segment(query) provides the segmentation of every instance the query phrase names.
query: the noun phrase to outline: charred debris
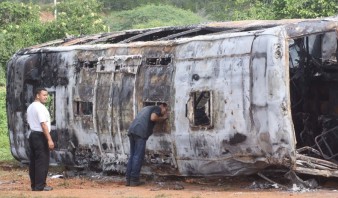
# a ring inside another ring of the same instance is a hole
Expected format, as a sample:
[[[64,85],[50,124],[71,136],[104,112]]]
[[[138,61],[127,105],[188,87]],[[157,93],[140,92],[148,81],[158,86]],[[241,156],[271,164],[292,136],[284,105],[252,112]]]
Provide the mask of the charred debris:
[[[322,19],[305,19],[270,21],[248,21],[209,23],[204,25],[133,30],[76,37],[57,40],[20,50],[12,57],[7,66],[7,108],[11,150],[14,157],[21,162],[27,162],[29,153],[27,138],[29,131],[25,118],[26,109],[33,99],[33,89],[39,86],[47,87],[50,95],[48,106],[52,116],[52,136],[57,145],[50,158],[54,164],[86,168],[102,171],[124,172],[129,150],[127,130],[136,113],[144,106],[165,102],[170,105],[170,120],[156,126],[154,135],[148,140],[145,165],[142,171],[146,174],[196,176],[229,176],[254,174],[271,166],[285,167],[295,172],[330,177],[338,177],[338,56],[337,39],[338,19],[333,17]]]

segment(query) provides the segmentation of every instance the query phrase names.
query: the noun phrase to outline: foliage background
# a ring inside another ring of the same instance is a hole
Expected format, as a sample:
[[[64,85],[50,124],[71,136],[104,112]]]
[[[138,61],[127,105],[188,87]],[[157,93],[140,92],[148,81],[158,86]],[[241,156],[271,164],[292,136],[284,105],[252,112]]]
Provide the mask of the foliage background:
[[[5,105],[6,63],[15,52],[19,49],[52,40],[95,33],[136,28],[144,28],[160,26],[170,26],[196,24],[212,20],[219,21],[254,19],[310,18],[332,16],[338,14],[338,5],[337,0],[332,1],[324,0],[208,0],[59,0],[55,8],[53,0],[0,0],[0,160],[12,159],[9,149],[7,122]],[[56,7],[57,12],[57,20],[53,20],[44,22],[39,19],[42,12],[53,13]]]
[[[161,5],[149,4],[144,6],[138,7],[131,10],[127,10],[123,11],[113,12],[105,18],[105,23],[109,26],[111,30],[115,31],[128,29],[132,29],[149,28],[163,26],[176,26],[194,24],[200,23],[206,20],[204,18],[190,11],[175,7],[171,5]]]

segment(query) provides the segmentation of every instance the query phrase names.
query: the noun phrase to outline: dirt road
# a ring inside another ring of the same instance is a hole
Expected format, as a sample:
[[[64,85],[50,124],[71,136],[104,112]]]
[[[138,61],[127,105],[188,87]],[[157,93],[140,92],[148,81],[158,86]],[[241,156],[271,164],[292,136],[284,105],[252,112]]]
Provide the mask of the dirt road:
[[[338,198],[338,179],[324,179],[320,182],[320,186],[316,189],[300,188],[296,185],[292,185],[287,189],[283,189],[279,186],[274,185],[258,176],[238,177],[198,178],[176,178],[160,177],[146,178],[146,185],[137,187],[128,187],[124,186],[124,179],[122,175],[103,176],[99,174],[85,175],[76,174],[76,176],[71,175],[72,172],[68,172],[58,169],[52,168],[47,181],[49,185],[54,187],[54,191],[44,192],[34,192],[30,190],[28,171],[28,167],[21,167],[17,164],[8,164],[0,163],[0,197],[9,197],[7,198],[23,197],[27,198],[34,197],[57,197],[64,198],[68,197],[95,198],[115,197],[132,198],[141,198],[145,197],[158,198],[212,198],[216,197],[257,198],[285,197],[306,198],[323,197]]]

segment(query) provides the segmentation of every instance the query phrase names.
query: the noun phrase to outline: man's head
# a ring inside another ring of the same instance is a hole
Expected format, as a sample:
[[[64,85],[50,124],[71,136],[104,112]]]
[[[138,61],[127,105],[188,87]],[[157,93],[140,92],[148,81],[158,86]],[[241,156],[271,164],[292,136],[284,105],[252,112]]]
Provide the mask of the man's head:
[[[47,102],[48,96],[48,91],[44,88],[37,88],[34,93],[35,97],[35,101],[38,101],[42,103],[43,104],[45,104]]]
[[[167,113],[168,109],[168,105],[165,103],[159,103],[159,107],[161,108],[161,114],[164,115]]]

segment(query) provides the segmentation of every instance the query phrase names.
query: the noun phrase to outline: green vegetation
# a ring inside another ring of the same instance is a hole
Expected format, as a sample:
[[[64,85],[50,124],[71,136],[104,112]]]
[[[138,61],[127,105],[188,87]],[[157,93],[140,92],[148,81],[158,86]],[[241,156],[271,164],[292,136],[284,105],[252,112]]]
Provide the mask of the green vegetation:
[[[130,10],[117,12],[112,13],[105,21],[109,25],[112,30],[121,30],[130,29],[147,28],[163,26],[177,26],[184,25],[197,24],[206,20],[192,12],[177,8],[170,5],[158,5],[150,4],[152,5],[147,5]]]
[[[311,18],[337,15],[338,13],[338,6],[337,1],[315,0],[285,0],[279,1],[275,0],[271,3],[273,3],[273,10],[275,13],[275,19],[282,18]]]
[[[14,159],[12,155],[11,155],[9,142],[9,138],[7,134],[0,134],[0,146],[1,144],[0,151],[0,161],[10,161]]]
[[[317,0],[254,0],[250,1],[244,0],[234,0],[230,3],[225,5],[225,12],[219,13],[214,17],[232,20],[259,19],[277,19],[292,18],[311,18],[333,16],[338,14],[338,5],[335,1]]]
[[[10,153],[9,147],[6,111],[5,106],[5,88],[6,80],[5,75],[6,67],[6,63],[15,52],[22,48],[52,40],[63,38],[69,35],[73,35],[77,36],[85,34],[90,34],[104,31],[105,27],[99,14],[101,11],[101,4],[95,0],[73,0],[71,1],[65,1],[57,5],[58,13],[58,20],[44,23],[41,22],[39,16],[40,10],[40,6],[30,3],[26,4],[10,1],[0,2],[0,71],[0,84],[1,90],[0,94],[1,98],[0,115],[1,120],[0,127],[0,160],[9,160],[13,158]]]
[[[13,158],[10,152],[9,145],[9,141],[7,125],[6,104],[6,91],[4,87],[0,87],[0,146],[0,160],[3,161],[8,161],[13,160]]]
[[[71,1],[63,1],[57,4],[57,20],[44,24],[45,29],[41,36],[41,40],[38,42],[45,42],[69,36],[77,36],[90,34],[107,31],[106,27],[103,23],[102,18],[100,14],[102,10],[102,5],[96,0],[73,0]]]
[[[4,74],[6,63],[13,54],[19,49],[40,43],[65,37],[71,35],[79,36],[80,35],[96,33],[105,31],[105,27],[99,14],[101,11],[101,4],[95,0],[74,0],[70,1],[64,1],[61,3],[57,4],[58,13],[57,20],[52,21],[50,22],[42,23],[39,18],[40,8],[38,5],[7,2],[0,3],[0,46],[2,46],[0,50],[0,66],[2,70],[0,74]],[[4,75],[3,75],[0,81],[0,86],[5,84]]]
[[[0,52],[0,86],[5,86],[5,79],[6,63],[11,56],[19,49],[25,46],[33,44],[34,37],[34,33],[37,26],[36,24],[39,20],[38,7],[30,4],[22,4],[16,3],[4,2],[0,4],[0,47],[1,45]]]
[[[6,80],[5,75],[6,67],[6,63],[15,52],[22,48],[52,40],[59,39],[71,36],[75,36],[105,32],[112,30],[120,30],[161,26],[170,26],[196,24],[209,20],[225,21],[230,20],[261,19],[304,18],[308,18],[332,16],[338,14],[338,5],[336,1],[318,0],[230,0],[226,1],[216,0],[116,0],[57,0],[57,19],[49,22],[40,22],[40,11],[46,11],[54,14],[54,0],[0,0],[0,105],[0,160],[11,158],[9,150],[5,104],[5,88]]]

